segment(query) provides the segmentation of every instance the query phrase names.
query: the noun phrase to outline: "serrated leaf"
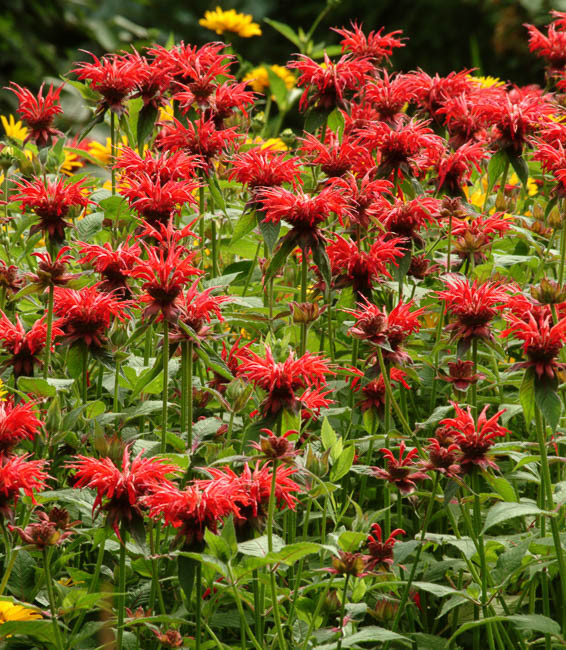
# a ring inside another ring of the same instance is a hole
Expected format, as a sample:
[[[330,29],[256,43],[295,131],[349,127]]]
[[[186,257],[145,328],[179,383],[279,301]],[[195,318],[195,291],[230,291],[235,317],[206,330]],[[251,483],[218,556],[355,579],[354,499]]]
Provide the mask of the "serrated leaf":
[[[103,212],[95,212],[88,214],[82,219],[76,221],[75,226],[78,237],[81,241],[90,241],[97,233],[101,231],[105,216]]]
[[[523,157],[519,155],[520,156],[509,156],[510,163],[520,180],[522,184],[526,187],[528,180],[529,172],[527,164]]]
[[[325,450],[329,449],[333,447],[337,440],[337,436],[330,424],[327,417],[324,417],[322,424],[321,431],[321,439],[323,446]]]
[[[534,381],[534,390],[535,402],[544,417],[550,426],[553,432],[556,432],[560,420],[562,409],[562,402],[551,382]]]
[[[344,129],[345,124],[344,117],[341,111],[336,107],[328,116],[327,124],[328,128],[338,135],[339,139],[341,140]]]
[[[314,134],[325,124],[328,116],[328,111],[324,111],[316,108],[309,108],[306,112],[305,117],[304,130],[309,133]]]
[[[515,489],[509,481],[503,477],[495,477],[489,473],[485,473],[484,477],[491,487],[507,502],[519,502]]]
[[[256,211],[244,210],[235,225],[230,244],[231,246],[255,228],[257,224]]]
[[[281,225],[280,222],[274,222],[261,220],[259,223],[259,228],[265,243],[270,254],[272,253],[279,236],[280,229]]]
[[[544,514],[549,514],[539,508],[536,504],[528,503],[518,503],[498,502],[491,507],[487,514],[482,532],[486,532],[489,528],[514,518],[524,516],[532,516]]]
[[[519,391],[519,397],[527,426],[532,422],[535,414],[535,376],[532,368],[528,368],[524,375]]]
[[[362,544],[367,538],[367,534],[362,532],[346,531],[342,532],[338,539],[338,544],[340,548],[344,551],[349,552],[354,552],[358,550]]]
[[[44,397],[53,397],[56,395],[56,391],[55,387],[49,384],[46,379],[27,377],[19,377],[17,382],[18,388],[22,392],[34,395],[38,395]]]
[[[490,193],[498,178],[503,174],[507,161],[506,155],[502,152],[498,152],[492,156],[488,164],[488,180],[487,193]]]
[[[179,555],[177,559],[178,577],[179,583],[185,594],[187,599],[190,600],[194,584],[196,572],[197,561],[189,557]]]
[[[330,473],[330,480],[333,482],[337,481],[347,474],[351,467],[355,456],[355,449],[354,445],[350,445],[345,448],[335,464],[332,467]]]
[[[265,280],[268,281],[275,275],[284,264],[289,254],[292,252],[296,245],[294,239],[283,239],[280,244],[267,269],[265,272]]]
[[[268,552],[268,539],[266,534],[257,538],[244,542],[238,544],[238,549],[242,554],[255,557],[265,557]],[[272,539],[274,551],[279,551],[284,547],[285,543],[283,539],[277,535],[273,535]]]
[[[264,18],[264,21],[273,28],[295,45],[299,49],[301,48],[301,44],[298,35],[294,32],[292,28],[285,24],[275,20],[267,18]]]
[[[151,103],[146,105],[139,111],[136,132],[136,138],[138,147],[148,139],[152,132],[157,116],[157,109]]]
[[[326,284],[327,289],[331,288],[332,280],[331,265],[323,242],[318,242],[312,246],[312,251],[313,259],[322,277]]]

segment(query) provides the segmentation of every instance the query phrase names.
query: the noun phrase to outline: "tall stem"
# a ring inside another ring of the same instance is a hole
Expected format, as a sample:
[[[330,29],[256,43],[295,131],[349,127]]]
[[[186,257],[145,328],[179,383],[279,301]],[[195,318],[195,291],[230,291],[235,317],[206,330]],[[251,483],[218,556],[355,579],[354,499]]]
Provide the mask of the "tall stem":
[[[82,366],[81,389],[81,396],[84,405],[87,401],[87,387],[88,383],[87,379],[88,375],[88,348],[85,343],[83,343],[81,352],[82,354]]]
[[[219,275],[218,262],[218,252],[217,231],[216,220],[212,217],[211,224],[211,238],[212,260],[212,277],[216,277]]]
[[[302,304],[306,303],[307,295],[307,277],[308,267],[307,256],[303,252],[301,268],[301,302]],[[301,324],[300,354],[300,356],[304,355],[306,351],[307,335],[308,324],[307,326],[306,318]]]
[[[539,449],[539,453],[541,460],[541,478],[542,502],[545,508],[550,510],[554,509],[553,489],[548,460],[546,445],[546,439],[544,425],[542,415],[538,406],[535,406],[535,417]],[[550,517],[550,524],[560,576],[562,598],[566,597],[566,569],[560,535],[559,525],[556,517]],[[562,624],[562,634],[566,635],[566,608],[561,606]]]
[[[110,124],[111,146],[111,180],[112,194],[115,195],[116,193],[116,171],[114,167],[116,160],[116,115],[112,110],[110,113]]]
[[[273,552],[273,522],[276,498],[277,476],[278,459],[273,460],[271,487],[268,508],[267,534],[268,542],[268,551]],[[269,567],[272,603],[273,613],[280,650],[284,650],[286,647],[280,616],[277,597],[277,588],[275,576],[275,567]]]
[[[45,380],[49,375],[49,369],[51,353],[52,341],[53,318],[54,302],[54,286],[50,285],[48,292],[48,300],[47,323],[45,346],[45,352],[43,374]]]
[[[453,216],[451,211],[449,217],[448,231],[447,254],[447,272],[450,273],[451,271],[451,244],[452,230],[452,226]]]
[[[347,590],[349,584],[350,574],[346,574],[344,585],[343,595],[340,612],[339,631],[339,638],[337,644],[337,650],[341,650],[342,646],[343,629],[344,625],[345,610],[345,606],[347,598]]]
[[[120,542],[119,563],[118,607],[117,614],[117,650],[122,650],[122,643],[124,627],[125,604],[126,594],[126,527],[123,521],[120,530],[122,538]]]
[[[196,605],[195,612],[196,620],[195,643],[196,650],[200,650],[201,644],[201,615],[202,593],[202,563],[197,562],[195,579],[196,585]]]
[[[561,287],[563,282],[564,276],[564,272],[566,253],[566,223],[562,222],[561,227],[560,252],[560,264],[558,274],[558,283]]]
[[[256,650],[265,650],[259,644],[248,623],[243,608],[241,600],[230,563],[228,565],[228,576],[238,611],[240,617],[240,621],[244,626],[247,634]]]
[[[45,575],[45,580],[47,588],[49,601],[50,610],[55,640],[55,644],[58,650],[64,650],[57,618],[57,611],[56,602],[52,579],[50,563],[51,555],[50,548],[48,551],[48,547],[44,547],[42,551],[43,553],[43,559]]]
[[[169,322],[164,318],[163,323],[163,377],[162,408],[162,428],[161,449],[161,453],[165,453],[167,444],[168,409],[168,391],[169,357]]]

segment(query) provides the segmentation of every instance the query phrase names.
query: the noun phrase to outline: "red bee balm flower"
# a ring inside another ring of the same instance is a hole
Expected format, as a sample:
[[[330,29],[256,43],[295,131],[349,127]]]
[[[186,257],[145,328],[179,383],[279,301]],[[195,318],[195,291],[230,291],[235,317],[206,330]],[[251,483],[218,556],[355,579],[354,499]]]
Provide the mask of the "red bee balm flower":
[[[302,184],[300,167],[299,166],[300,160],[297,156],[289,158],[286,153],[267,148],[256,147],[244,153],[238,154],[231,160],[232,168],[229,176],[230,180],[236,179],[241,183],[246,184],[253,193],[260,193],[263,188],[280,186],[284,183],[291,183],[295,189],[298,184]]]
[[[552,314],[548,311],[532,311],[524,312],[519,316],[512,313],[507,315],[506,319],[510,327],[501,333],[503,337],[511,336],[523,341],[523,351],[527,357],[527,361],[517,363],[515,367],[532,367],[539,378],[545,377],[554,378],[557,370],[566,367],[563,363],[556,361],[566,339],[566,318],[563,318],[553,325]]]
[[[34,367],[42,361],[37,357],[45,347],[47,331],[45,317],[35,321],[30,330],[26,331],[20,319],[16,317],[16,324],[12,323],[3,312],[0,312],[0,339],[3,349],[12,356],[6,363],[12,366],[14,371],[14,377],[25,376],[32,377],[34,373]],[[52,337],[60,336],[62,332],[57,326],[52,329]]]
[[[361,389],[363,398],[359,403],[362,413],[373,408],[382,417],[384,412],[386,391],[383,376],[380,376],[379,378],[368,383]],[[411,389],[405,380],[406,374],[403,370],[396,368],[391,368],[390,373],[390,381],[391,385],[398,384],[402,385],[405,389]]]
[[[298,70],[300,74],[297,80],[297,87],[306,87],[300,101],[302,111],[311,105],[326,112],[338,107],[345,107],[345,99],[344,94],[348,91],[355,91],[364,85],[367,73],[373,68],[372,63],[366,58],[356,58],[346,55],[341,57],[336,63],[332,62],[325,52],[323,64],[316,62],[304,55],[299,55],[298,60],[288,64],[289,68]],[[309,99],[309,94],[312,89],[314,91]]]
[[[404,530],[398,528],[392,531],[389,537],[384,542],[383,540],[381,527],[378,523],[374,523],[371,527],[370,533],[366,541],[369,553],[366,557],[366,569],[369,571],[386,566],[393,566],[393,550],[394,546],[397,541],[396,537],[406,534]]]
[[[420,328],[418,317],[424,312],[424,308],[412,311],[413,301],[406,303],[401,302],[392,309],[388,315],[386,308],[381,309],[365,299],[365,303],[358,303],[359,310],[344,310],[356,317],[356,323],[349,330],[350,335],[378,346],[384,346],[383,351],[384,359],[394,364],[399,363],[406,363],[410,361],[409,355],[402,347],[403,342],[414,332],[418,332]]]
[[[337,188],[326,187],[318,195],[310,195],[300,191],[292,192],[283,188],[270,188],[262,192],[262,208],[265,212],[265,221],[279,223],[282,219],[294,227],[285,237],[294,239],[304,252],[322,242],[324,238],[319,228],[320,224],[327,220],[331,213],[335,213],[338,217],[342,217],[347,210],[346,200]]]
[[[78,260],[79,264],[91,263],[96,272],[101,275],[102,281],[97,285],[99,290],[110,293],[114,292],[116,297],[127,298],[132,294],[127,284],[128,271],[132,269],[140,254],[140,250],[137,244],[130,245],[129,237],[114,250],[108,242],[101,246],[100,245],[77,242],[80,247],[79,251],[84,256]]]
[[[45,489],[47,480],[51,478],[44,470],[48,461],[38,460],[29,460],[29,455],[16,456],[12,455],[0,455],[0,515],[5,517],[11,515],[11,505],[16,503],[22,490],[26,496],[30,497],[35,505],[34,491],[40,491]]]
[[[382,478],[395,485],[400,491],[402,495],[408,495],[415,491],[416,487],[415,481],[424,480],[430,478],[427,474],[413,470],[417,469],[413,459],[418,455],[418,450],[414,448],[408,451],[403,440],[399,447],[399,457],[397,460],[391,450],[384,448],[380,450],[387,460],[387,470],[375,467],[370,468],[376,478]]]
[[[525,24],[529,35],[529,50],[549,62],[550,72],[562,73],[566,62],[566,35],[564,13],[556,11],[551,11],[552,15],[559,19],[549,24],[546,36],[542,33],[533,25]]]
[[[242,493],[246,497],[240,502],[236,501],[240,516],[234,522],[242,537],[247,532],[246,527],[262,532],[265,525],[273,475],[273,470],[270,464],[257,461],[253,470],[245,463],[239,476],[233,470],[227,467],[220,469],[212,467],[205,470],[213,477],[213,481],[197,481],[200,487],[205,488],[213,482],[225,482],[232,493]],[[297,471],[296,467],[279,465],[276,471],[276,483],[275,498],[280,509],[287,507],[294,511],[299,500],[293,494],[301,491],[301,487],[290,478]]]
[[[65,238],[65,227],[71,227],[70,223],[65,220],[71,208],[85,208],[91,202],[85,195],[85,179],[72,183],[68,183],[62,178],[55,181],[39,179],[32,181],[23,180],[19,182],[14,182],[20,192],[10,197],[12,201],[20,201],[23,210],[31,208],[39,218],[39,223],[32,225],[29,231],[30,235],[43,230],[54,242],[62,242]]]
[[[144,70],[135,59],[115,54],[107,55],[99,59],[95,55],[88,53],[93,58],[93,62],[80,62],[72,72],[76,74],[78,79],[88,81],[91,89],[102,95],[97,112],[102,114],[108,109],[120,115],[126,110],[124,101],[144,79]]]
[[[0,455],[10,452],[18,443],[24,440],[32,440],[34,439],[43,423],[38,418],[33,403],[29,402],[15,405],[10,401],[4,401],[0,403]]]
[[[488,420],[486,416],[488,405],[484,408],[479,416],[476,425],[469,406],[465,412],[458,404],[451,402],[456,411],[456,418],[446,418],[440,422],[440,426],[445,426],[454,437],[455,444],[459,447],[461,454],[459,461],[464,471],[469,471],[475,466],[485,469],[490,467],[498,470],[498,466],[487,456],[488,450],[493,446],[495,437],[502,437],[508,434],[509,430],[498,424],[497,420],[504,410],[498,412]]]
[[[311,387],[320,388],[326,384],[326,375],[335,375],[324,358],[308,353],[297,359],[294,352],[290,351],[288,358],[283,362],[278,363],[274,360],[270,347],[265,345],[265,359],[248,349],[239,357],[241,362],[237,370],[237,376],[246,377],[257,386],[268,393],[263,403],[264,416],[275,415],[283,408],[296,413],[300,407],[302,398],[295,394],[298,389]]]
[[[121,468],[117,467],[109,457],[99,459],[77,455],[74,460],[65,466],[69,469],[76,470],[74,488],[88,488],[96,490],[97,494],[93,506],[93,517],[102,509],[108,513],[108,521],[120,539],[119,523],[131,524],[133,520],[142,518],[142,498],[157,488],[173,487],[173,485],[165,476],[178,472],[179,468],[160,459],[150,458],[142,458],[142,451],[131,461],[130,456],[130,446],[125,446]]]
[[[52,137],[63,134],[52,126],[55,115],[64,112],[58,102],[62,86],[54,90],[52,84],[48,90],[47,95],[43,95],[44,83],[40,88],[37,97],[30,91],[11,81],[10,90],[15,93],[19,101],[18,112],[30,130],[24,141],[33,141],[39,148],[47,146]]]
[[[212,295],[212,287],[201,292],[197,289],[199,280],[196,280],[183,296],[179,300],[179,320],[193,330],[200,339],[206,337],[210,329],[208,325],[211,321],[213,316],[217,318],[220,322],[224,321],[221,311],[222,305],[232,300],[230,296],[222,295]],[[171,334],[171,340],[186,340],[190,337],[180,328],[176,328]]]
[[[105,335],[110,326],[112,318],[116,317],[121,321],[130,317],[124,310],[131,305],[125,301],[121,302],[110,294],[98,292],[97,287],[93,286],[75,290],[56,287],[54,297],[54,312],[59,318],[54,324],[61,329],[66,342],[70,345],[80,342],[89,347],[99,348],[104,346],[106,339]]]
[[[463,346],[467,349],[474,338],[478,339],[491,340],[492,335],[489,329],[489,323],[503,307],[509,291],[507,287],[503,286],[496,282],[486,282],[480,285],[475,279],[471,284],[468,278],[453,276],[445,281],[447,290],[437,292],[438,297],[445,301],[446,311],[455,317],[455,321],[447,326],[445,330],[453,332],[453,337],[461,340]]]
[[[170,245],[165,252],[162,247],[158,248],[145,246],[147,254],[147,260],[138,258],[134,267],[129,273],[133,277],[144,280],[142,287],[145,293],[140,300],[148,305],[144,312],[144,319],[158,314],[158,322],[164,318],[173,324],[179,315],[183,287],[191,277],[202,274],[202,271],[193,266],[194,253],[187,252],[185,248],[181,246]]]
[[[389,33],[383,34],[383,27],[376,31],[372,31],[366,36],[363,32],[362,27],[356,23],[351,22],[352,30],[345,29],[331,28],[337,33],[341,35],[344,39],[339,43],[342,47],[342,52],[347,52],[351,53],[356,57],[369,59],[372,63],[377,64],[381,63],[383,59],[388,60],[394,49],[404,47],[403,39],[398,37],[403,33],[400,29]]]
[[[204,535],[206,528],[216,534],[217,526],[221,519],[231,513],[239,517],[239,503],[246,499],[245,495],[241,492],[236,492],[233,486],[223,481],[212,481],[203,489],[196,485],[192,485],[182,490],[172,485],[168,485],[157,488],[144,498],[144,504],[148,506],[150,517],[156,519],[162,516],[166,524],[171,525],[179,530],[175,542],[183,542],[184,548],[197,551],[202,551],[204,547]]]

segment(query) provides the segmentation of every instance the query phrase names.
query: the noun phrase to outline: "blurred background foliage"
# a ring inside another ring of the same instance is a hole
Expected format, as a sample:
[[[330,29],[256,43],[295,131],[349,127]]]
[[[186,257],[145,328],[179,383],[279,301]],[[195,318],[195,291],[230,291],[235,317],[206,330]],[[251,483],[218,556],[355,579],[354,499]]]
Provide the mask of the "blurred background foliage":
[[[36,90],[44,77],[56,77],[69,71],[73,62],[86,56],[78,51],[82,49],[98,54],[157,42],[164,43],[172,36],[177,40],[198,44],[220,38],[197,24],[205,11],[218,5],[251,14],[262,25],[263,36],[247,39],[234,38],[233,45],[242,57],[256,65],[264,62],[284,64],[296,48],[262,20],[267,17],[307,30],[325,5],[324,0],[315,0],[293,3],[282,0],[226,0],[222,3],[199,0],[184,3],[177,0],[8,0],[2,0],[7,6],[0,15],[0,51],[2,87],[12,80]],[[542,63],[528,52],[526,32],[522,24],[529,21],[538,25],[548,22],[550,9],[566,10],[566,0],[329,0],[332,4],[315,33],[315,40],[328,45],[338,43],[338,37],[328,27],[347,25],[352,19],[362,23],[366,31],[384,26],[387,31],[401,28],[410,41],[394,55],[394,69],[407,70],[420,67],[430,73],[444,74],[467,67],[479,68],[482,74],[492,75],[521,84],[543,82]],[[15,97],[10,93],[1,93],[0,111],[13,110]]]

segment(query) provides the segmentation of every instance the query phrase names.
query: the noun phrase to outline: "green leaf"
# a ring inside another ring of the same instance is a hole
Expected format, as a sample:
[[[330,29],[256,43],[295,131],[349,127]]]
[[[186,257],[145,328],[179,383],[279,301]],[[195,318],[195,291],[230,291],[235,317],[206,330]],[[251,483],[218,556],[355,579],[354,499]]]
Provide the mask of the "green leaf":
[[[344,131],[345,122],[344,121],[344,117],[341,111],[336,107],[328,116],[327,124],[328,128],[334,132],[338,135],[340,140]]]
[[[306,132],[314,134],[320,128],[325,124],[328,116],[328,111],[323,111],[316,108],[311,108],[306,111],[304,129]]]
[[[367,537],[366,533],[350,531],[345,531],[341,533],[338,539],[338,544],[340,548],[344,551],[349,552],[354,552],[358,550]]]
[[[299,50],[301,47],[301,43],[298,35],[294,32],[292,28],[285,24],[278,21],[267,18],[264,18],[264,21],[273,28],[295,45]]]
[[[189,557],[180,554],[177,559],[179,583],[186,596],[187,600],[190,600],[194,583],[196,572],[197,561]]]
[[[347,474],[351,467],[355,456],[355,449],[354,445],[346,447],[336,463],[332,467],[330,473],[330,480],[334,482],[337,481]]]
[[[519,391],[519,397],[527,426],[529,426],[534,418],[535,412],[535,374],[533,368],[528,368],[525,373]]]
[[[7,636],[28,636],[43,642],[54,643],[53,632],[53,627],[51,621],[45,620],[25,620],[23,621],[7,621],[2,623],[1,632],[3,639]]]
[[[256,212],[252,210],[244,210],[235,225],[230,244],[231,246],[255,228],[257,224]]]
[[[88,214],[82,219],[76,221],[75,226],[78,237],[81,241],[91,241],[95,235],[102,230],[102,226],[105,216],[103,212],[94,212],[89,214]]]
[[[317,242],[312,248],[313,259],[326,285],[328,291],[330,289],[332,282],[332,276],[330,262],[327,255],[325,247],[323,242]]]
[[[265,281],[270,280],[279,270],[284,264],[289,254],[292,252],[296,245],[294,239],[283,239],[273,257],[265,273]]]
[[[488,185],[486,190],[489,195],[498,178],[502,175],[506,165],[507,159],[506,155],[501,151],[493,155],[488,164]]]
[[[216,535],[208,529],[205,532],[205,540],[211,555],[212,555],[225,563],[229,561],[233,556],[232,550],[230,544],[221,535]]]
[[[333,447],[337,440],[337,436],[330,424],[327,417],[324,417],[321,430],[321,439],[323,446],[325,450],[329,449]]]
[[[265,69],[267,70],[269,81],[269,87],[274,97],[277,104],[281,110],[285,110],[287,103],[287,95],[288,93],[286,85],[283,79],[276,73],[272,69],[270,65],[265,65]]]
[[[56,391],[55,387],[50,385],[46,379],[25,377],[19,377],[17,383],[18,389],[25,393],[27,393],[44,397],[53,397],[56,395]]]
[[[520,503],[498,502],[491,507],[487,514],[482,533],[484,533],[490,528],[503,522],[517,517],[547,514],[535,504],[529,503]]]
[[[88,419],[93,419],[104,413],[106,409],[105,403],[102,400],[90,401],[86,406],[85,414]]]
[[[545,616],[533,614],[534,615],[510,615],[506,617],[506,620],[512,622],[517,629],[529,632],[535,631],[544,634],[548,634],[556,636],[560,636],[560,625],[555,621]]]
[[[440,597],[451,596],[460,592],[450,587],[445,585],[429,582],[413,582],[413,587],[432,594],[435,596]]]
[[[148,139],[152,132],[158,112],[156,108],[152,104],[148,104],[142,108],[139,113],[137,122],[136,135],[138,147]]]
[[[522,184],[526,187],[529,175],[529,172],[527,164],[523,157],[519,155],[520,156],[509,156],[510,163],[520,180]]]
[[[238,549],[242,554],[254,557],[265,557],[268,552],[268,539],[267,535],[263,535],[263,536],[244,542],[238,544]],[[272,539],[274,551],[279,551],[286,545],[283,539],[277,535],[273,535]]]
[[[486,472],[483,476],[493,489],[507,502],[519,502],[515,489],[509,481],[503,477],[496,477]]]
[[[378,422],[379,421],[377,413],[374,408],[369,408],[363,412],[362,421],[363,426],[366,432],[371,435],[374,435],[377,430]]]
[[[270,254],[272,253],[279,236],[281,226],[280,222],[276,222],[266,221],[261,220],[259,223],[259,228],[262,235],[265,243]]]
[[[226,206],[218,180],[215,175],[210,175],[208,178],[208,187],[215,206],[220,209],[226,214]]]
[[[535,402],[553,431],[555,433],[560,420],[562,408],[562,402],[556,391],[552,382],[535,380],[534,385]]]

